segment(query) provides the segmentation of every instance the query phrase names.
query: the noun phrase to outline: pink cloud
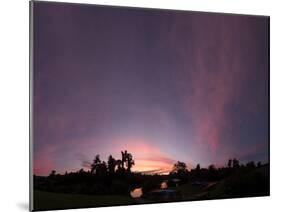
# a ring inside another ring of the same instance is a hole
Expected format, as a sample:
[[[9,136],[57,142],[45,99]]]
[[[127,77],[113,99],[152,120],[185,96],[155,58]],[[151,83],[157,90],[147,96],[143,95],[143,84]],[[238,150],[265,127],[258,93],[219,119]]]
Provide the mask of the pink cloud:
[[[253,78],[249,69],[251,62],[257,60],[258,56],[254,52],[256,44],[251,38],[252,32],[247,24],[243,25],[234,17],[230,17],[227,23],[219,16],[212,18],[217,20],[216,25],[210,24],[208,19],[203,14],[196,17],[195,25],[185,22],[180,19],[176,20],[170,35],[170,44],[178,58],[179,66],[183,70],[180,74],[179,84],[183,90],[187,88],[184,103],[186,114],[190,116],[192,120],[193,134],[193,139],[197,146],[215,155],[222,146],[224,142],[222,136],[232,130],[232,123],[226,108],[230,105],[234,104],[239,101],[239,97],[242,93],[247,91],[242,90],[242,85]],[[257,107],[253,99],[248,98],[245,103],[252,113],[252,109]],[[242,35],[236,37],[236,30],[243,31]],[[249,48],[252,55],[246,55]],[[245,61],[246,56],[249,61]],[[208,38],[207,42],[203,41]],[[232,25],[231,29],[228,25]]]

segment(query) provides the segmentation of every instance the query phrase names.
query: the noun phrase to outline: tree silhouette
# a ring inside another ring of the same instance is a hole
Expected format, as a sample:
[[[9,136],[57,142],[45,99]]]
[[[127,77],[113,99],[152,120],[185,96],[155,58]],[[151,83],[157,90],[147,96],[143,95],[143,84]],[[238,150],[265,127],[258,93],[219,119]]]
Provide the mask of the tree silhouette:
[[[56,175],[56,170],[52,170],[49,176],[53,177],[54,176]]]
[[[228,161],[228,168],[231,168],[232,166],[232,160],[230,158]]]
[[[124,169],[125,161],[126,163],[126,158],[127,150],[123,151],[125,152],[121,151],[121,157],[122,155],[121,160],[121,168]]]
[[[127,150],[123,151],[125,152],[121,151],[122,160],[121,158],[121,170],[125,171],[126,170],[127,172],[131,172],[131,169],[134,164],[135,164],[133,158],[132,154],[127,152]]]
[[[91,172],[92,174],[96,174],[98,168],[101,163],[100,156],[98,155],[96,155],[94,161],[93,159],[93,163],[91,165]]]
[[[131,153],[127,153],[126,158],[127,171],[130,172],[131,172],[131,169],[134,164],[135,164]]]
[[[111,154],[108,158],[108,163],[107,161],[108,166],[108,170],[110,174],[114,174],[115,172],[115,168],[117,164],[116,161],[112,156]]]
[[[107,166],[105,161],[102,161],[98,166],[96,171],[96,175],[101,176],[105,176],[107,173]]]
[[[246,166],[248,168],[255,168],[256,166],[254,161],[251,161],[247,163]]]
[[[118,159],[117,161],[116,159],[116,164],[117,168],[116,172],[120,173],[120,171],[121,173],[123,169],[122,168],[122,160]]]
[[[210,170],[208,171],[212,171],[216,169],[214,165],[212,163],[211,165],[209,165],[208,169]]]
[[[265,168],[270,164],[250,161],[244,165],[235,158],[226,161],[225,166],[216,168],[213,164],[206,168],[201,168],[199,163],[189,172],[185,163],[180,161],[174,164],[173,171],[168,175],[152,175],[144,173],[131,172],[134,162],[132,154],[126,150],[121,152],[123,158],[116,159],[110,154],[106,162],[101,160],[99,155],[96,155],[91,165],[91,169],[87,171],[81,169],[74,172],[65,172],[65,174],[56,173],[53,169],[47,177],[37,176],[34,175],[34,188],[38,190],[60,193],[71,193],[93,195],[99,195],[103,194],[110,195],[127,195],[131,189],[141,187],[145,198],[146,193],[158,188],[162,181],[167,182],[167,186],[177,186],[178,183],[183,185],[188,183],[200,190],[205,188],[205,184],[212,182],[218,182],[224,179],[225,187],[221,191],[223,195],[231,196],[232,195],[253,195],[263,193],[268,194],[269,183],[267,169],[259,168],[261,166]],[[216,184],[214,186],[209,187],[208,191],[212,192]],[[261,169],[258,172],[254,169]]]
[[[236,169],[240,167],[239,161],[235,158],[232,160],[232,164],[233,168],[237,168]]]
[[[187,173],[187,167],[185,163],[183,162],[178,161],[175,165],[174,163],[173,173],[174,172],[178,174],[183,174]]]

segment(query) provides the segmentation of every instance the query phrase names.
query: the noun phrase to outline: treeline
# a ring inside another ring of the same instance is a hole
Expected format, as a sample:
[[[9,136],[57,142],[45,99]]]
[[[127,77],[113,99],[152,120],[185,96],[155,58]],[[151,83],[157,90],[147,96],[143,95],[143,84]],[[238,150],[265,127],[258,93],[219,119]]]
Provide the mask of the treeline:
[[[261,162],[256,163],[253,161],[251,161],[245,164],[241,163],[238,159],[234,158],[235,159],[229,159],[227,163],[227,166],[223,167],[218,167],[218,168],[214,165],[209,165],[209,167],[207,168],[202,168],[201,169],[200,164],[197,164],[195,168],[190,170],[188,170],[186,164],[183,162],[178,161],[174,166],[172,171],[171,171],[169,175],[173,177],[178,178],[185,182],[188,181],[218,181],[227,177],[231,175],[236,172],[246,171],[250,171],[258,167],[259,167],[263,166]]]
[[[167,175],[157,175],[159,174],[150,175],[132,172],[132,168],[135,164],[132,154],[125,150],[126,151],[121,151],[121,159],[115,159],[111,154],[107,159],[107,161],[102,161],[99,155],[96,155],[89,167],[89,170],[80,169],[79,171],[62,174],[57,174],[55,170],[51,171],[50,175],[46,177],[34,176],[34,189],[52,192],[86,194],[97,195],[108,194],[129,195],[131,190],[141,186],[144,193],[160,187],[161,182],[166,181],[169,187],[186,183],[203,184],[205,182],[216,181],[220,181],[224,179],[230,178],[230,176],[237,176],[225,187],[232,188],[231,192],[236,189],[239,194],[244,188],[249,189],[245,192],[251,191],[256,189],[257,185],[264,190],[266,189],[270,181],[259,175],[244,178],[241,176],[245,176],[252,171],[267,165],[261,164],[261,162],[256,163],[252,161],[245,164],[240,163],[238,159],[229,159],[225,167],[220,167],[218,168],[211,164],[208,168],[201,168],[199,163],[195,168],[189,170],[184,162],[179,161],[173,166],[173,170]]]
[[[206,199],[221,198],[242,197],[251,196],[260,196],[269,195],[269,164],[262,164],[261,162],[255,163],[253,160],[245,164],[241,163],[236,158],[230,159],[225,167],[216,168],[214,165],[211,165],[207,168],[201,168],[199,163],[194,169],[187,170],[186,165],[182,162],[178,162],[174,165],[174,169],[169,175],[170,179],[173,178],[177,178],[181,180],[180,183],[185,183],[190,182],[194,185],[204,187],[210,182],[214,182],[215,187],[209,188],[208,193],[202,198]],[[174,186],[174,181],[168,181],[170,186]],[[214,189],[211,192],[210,189]]]
[[[131,169],[135,163],[134,162],[132,154],[126,151],[121,151],[121,159],[115,159],[111,154],[108,158],[108,161],[106,162],[101,160],[99,155],[96,155],[94,160],[93,161],[92,165],[91,163],[91,168],[90,173],[94,175],[100,176],[104,176],[108,174],[110,175],[114,175],[115,173],[119,174],[126,173],[131,173]],[[84,170],[79,170],[82,171]]]
[[[81,169],[76,172],[65,172],[65,174],[57,174],[55,170],[52,170],[49,176],[45,177],[38,176],[34,176],[34,188],[40,190],[52,192],[69,193],[92,194],[120,194],[129,195],[130,190],[141,184],[142,180],[147,177],[139,173],[132,173],[131,169],[135,165],[134,160],[132,154],[126,150],[121,152],[121,159],[116,159],[111,155],[109,156],[107,161],[103,161],[100,159],[100,155],[96,155],[88,170]]]

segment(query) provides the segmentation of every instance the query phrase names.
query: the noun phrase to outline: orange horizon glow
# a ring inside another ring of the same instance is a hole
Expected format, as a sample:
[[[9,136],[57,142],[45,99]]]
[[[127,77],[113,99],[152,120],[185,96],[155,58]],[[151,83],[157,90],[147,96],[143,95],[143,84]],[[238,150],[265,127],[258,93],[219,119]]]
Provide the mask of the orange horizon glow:
[[[140,172],[149,174],[160,173],[158,174],[164,173],[168,173],[172,170],[173,166],[176,161],[170,158],[169,155],[163,152],[158,148],[150,144],[154,142],[148,139],[132,137],[129,137],[125,139],[117,139],[114,141],[115,147],[114,145],[113,149],[116,153],[117,159],[121,150],[126,150],[133,155],[134,160],[135,164],[132,168],[132,172]]]
[[[177,160],[175,160],[168,154],[162,151],[158,148],[152,145],[154,141],[147,139],[135,137],[129,137],[125,138],[112,139],[114,140],[111,142],[115,144],[107,148],[109,152],[102,152],[101,156],[101,160],[106,162],[109,155],[112,155],[116,159],[121,159],[121,151],[127,151],[132,154],[135,164],[132,168],[132,172],[139,173],[148,174],[158,174],[162,175],[169,174],[173,169],[173,167]],[[48,146],[50,147],[45,149],[45,154],[41,155],[43,161],[46,166],[42,167],[38,161],[35,161],[34,166],[34,173],[41,175],[44,173],[50,174],[51,170],[55,170],[54,164],[48,160],[48,155],[52,154],[57,149],[52,146]],[[90,158],[85,155],[81,154],[85,158],[79,160],[83,163],[78,166],[70,168],[69,167],[63,170],[57,170],[56,169],[57,173],[63,174],[67,171],[68,172],[75,172],[83,168],[88,171],[92,162],[92,158]],[[194,168],[198,164],[194,164],[191,159],[187,161],[182,161],[186,163],[188,171]],[[213,164],[217,169],[224,166],[227,165],[223,163],[217,164],[219,163]],[[99,154],[98,149],[96,154]]]
[[[161,161],[149,160],[139,159],[141,160],[136,159],[135,161],[135,165],[132,169],[132,171],[136,172],[149,173],[153,174],[156,173],[169,173],[173,168],[173,164],[171,164]]]

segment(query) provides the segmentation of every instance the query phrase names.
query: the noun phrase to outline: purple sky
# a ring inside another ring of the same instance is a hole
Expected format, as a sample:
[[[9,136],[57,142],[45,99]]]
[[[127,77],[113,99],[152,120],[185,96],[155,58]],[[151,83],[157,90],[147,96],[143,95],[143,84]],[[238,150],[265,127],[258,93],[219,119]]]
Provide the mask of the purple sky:
[[[96,154],[100,154],[103,160],[107,160],[107,156],[111,154],[120,159],[120,151],[126,149],[133,154],[136,164],[133,170],[165,172],[169,170],[176,160],[185,161],[190,168],[198,163],[203,167],[212,164],[219,166],[224,165],[229,158],[237,157],[241,162],[250,160],[268,162],[268,72],[269,60],[268,31],[269,19],[265,17],[170,11],[103,7],[87,5],[35,2],[34,7],[34,173],[40,175],[48,175],[53,168],[61,173],[86,168]]]

